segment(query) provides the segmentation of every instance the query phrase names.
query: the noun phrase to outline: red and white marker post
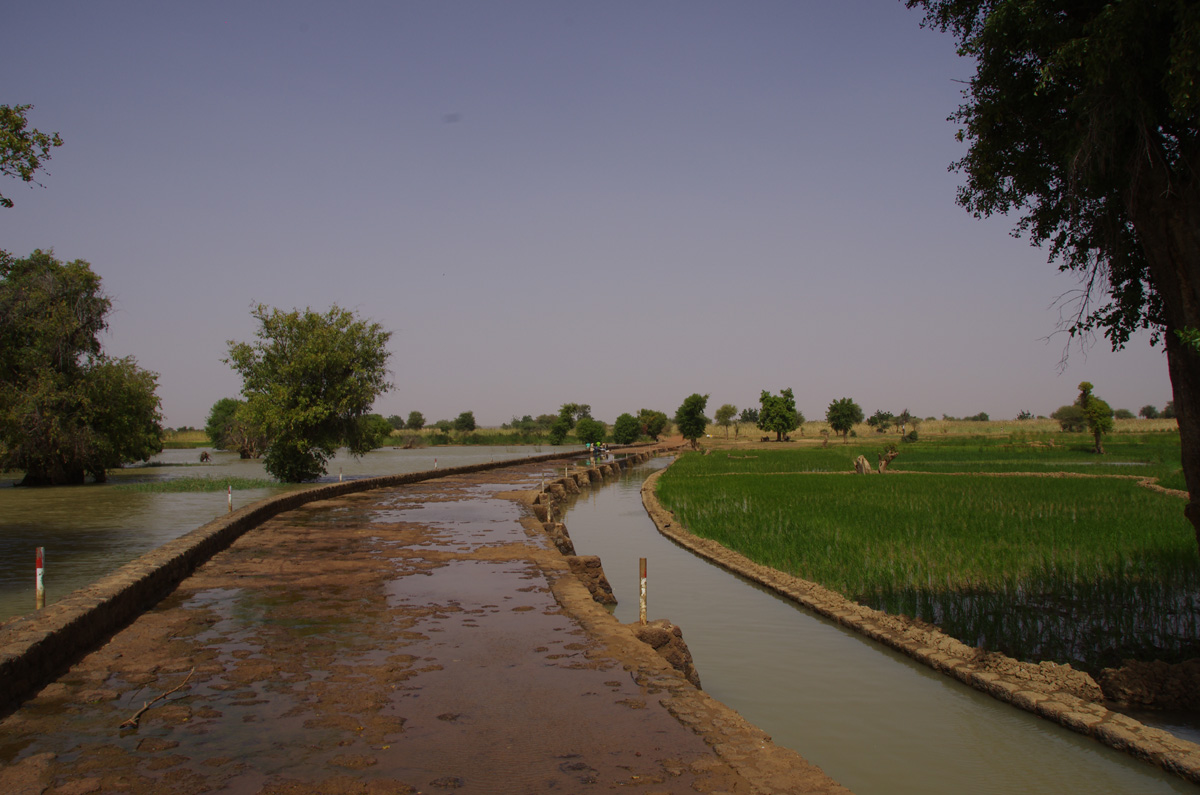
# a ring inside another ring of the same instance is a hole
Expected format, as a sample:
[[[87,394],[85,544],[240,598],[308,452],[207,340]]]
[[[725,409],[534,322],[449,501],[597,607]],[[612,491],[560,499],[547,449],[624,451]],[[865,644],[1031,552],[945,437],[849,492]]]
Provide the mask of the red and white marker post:
[[[44,572],[44,547],[36,547],[36,572],[35,576],[36,586],[36,609],[42,609],[45,605],[45,597],[43,576]]]

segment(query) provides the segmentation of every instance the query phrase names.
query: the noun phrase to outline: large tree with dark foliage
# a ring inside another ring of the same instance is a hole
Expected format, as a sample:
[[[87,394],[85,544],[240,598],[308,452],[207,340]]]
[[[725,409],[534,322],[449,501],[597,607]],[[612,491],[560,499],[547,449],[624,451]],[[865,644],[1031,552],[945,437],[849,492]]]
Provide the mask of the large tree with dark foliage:
[[[102,293],[100,278],[83,259],[64,264],[49,251],[38,250],[22,260],[0,251],[0,469],[24,471],[23,485],[66,485],[83,483],[87,475],[104,482],[108,470],[136,460],[145,460],[161,450],[161,422],[156,374],[139,368],[134,359],[105,356],[98,337],[105,328],[112,301]]]
[[[1188,342],[1200,327],[1200,6],[1193,0],[906,0],[907,6],[924,8],[924,24],[954,34],[961,54],[975,61],[976,72],[964,92],[965,102],[952,118],[970,149],[954,167],[965,176],[958,202],[977,216],[1018,213],[1016,233],[1026,235],[1063,269],[1078,272],[1083,286],[1066,328],[1073,338],[1103,332],[1115,350],[1122,347],[1136,329],[1146,328],[1165,345],[1182,440],[1182,465],[1191,498],[1185,512],[1200,536],[1200,355]]]

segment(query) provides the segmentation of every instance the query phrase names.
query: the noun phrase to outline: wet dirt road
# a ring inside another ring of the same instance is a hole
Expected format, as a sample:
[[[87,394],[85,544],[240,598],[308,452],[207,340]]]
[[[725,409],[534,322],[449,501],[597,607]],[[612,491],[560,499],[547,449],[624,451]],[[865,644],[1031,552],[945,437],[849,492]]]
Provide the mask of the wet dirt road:
[[[629,791],[640,792],[846,792],[823,774],[693,688],[590,599],[520,498],[554,471],[550,464],[530,464],[309,503],[253,529],[182,583],[174,593],[0,722],[0,789],[12,793],[162,792],[335,793],[439,792],[492,793]],[[129,727],[121,724],[165,692]]]

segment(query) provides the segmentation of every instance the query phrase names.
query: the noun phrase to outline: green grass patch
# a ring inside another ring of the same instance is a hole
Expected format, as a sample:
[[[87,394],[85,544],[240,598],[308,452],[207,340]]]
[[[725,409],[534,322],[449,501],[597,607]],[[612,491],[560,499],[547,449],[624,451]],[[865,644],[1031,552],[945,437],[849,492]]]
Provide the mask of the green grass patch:
[[[659,481],[659,497],[693,533],[719,541],[758,562],[822,584],[876,608],[928,620],[966,642],[1028,660],[1050,659],[1094,670],[1129,657],[1177,659],[1200,655],[1200,556],[1181,499],[1153,492],[1128,479],[938,474],[935,470],[970,463],[982,471],[1096,471],[1095,460],[1123,461],[1139,470],[1178,467],[1178,440],[1130,439],[1126,447],[1102,457],[1063,444],[1031,450],[978,442],[906,445],[892,466],[933,472],[864,477],[830,472],[847,472],[855,454],[866,454],[871,461],[882,445],[758,451],[683,456]]]
[[[240,478],[182,477],[151,481],[113,484],[111,488],[116,490],[155,493],[207,492],[225,491],[231,486],[235,492],[242,491],[269,488],[280,488],[284,486],[276,480],[252,478]]]

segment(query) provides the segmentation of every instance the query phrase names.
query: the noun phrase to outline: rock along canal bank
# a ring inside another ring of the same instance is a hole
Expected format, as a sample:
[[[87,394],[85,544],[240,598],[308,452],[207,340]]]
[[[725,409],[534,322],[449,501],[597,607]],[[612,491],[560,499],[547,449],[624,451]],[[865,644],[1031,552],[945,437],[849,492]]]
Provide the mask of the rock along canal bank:
[[[847,792],[825,775],[701,692],[597,604],[554,543],[552,500],[535,496],[547,482],[551,492],[577,489],[616,474],[612,467],[579,470],[564,478],[562,460],[537,460],[514,466],[483,467],[384,484],[367,491],[328,487],[307,501],[282,504],[227,531],[194,558],[181,548],[161,551],[152,569],[170,574],[124,570],[80,597],[63,600],[57,610],[0,628],[0,679],[16,692],[62,664],[72,648],[103,642],[0,720],[0,786],[8,792],[520,792],[626,788],[644,792]],[[108,637],[130,611],[141,615]]]

